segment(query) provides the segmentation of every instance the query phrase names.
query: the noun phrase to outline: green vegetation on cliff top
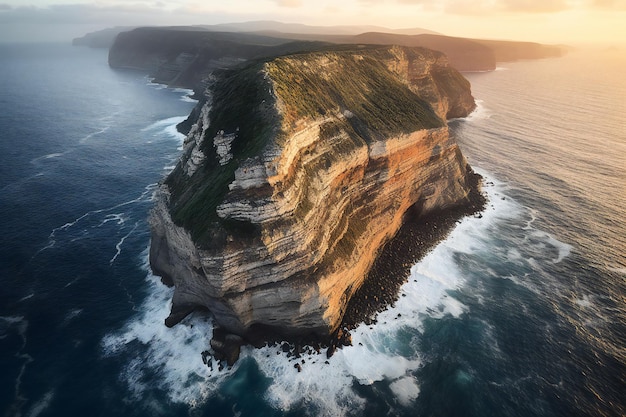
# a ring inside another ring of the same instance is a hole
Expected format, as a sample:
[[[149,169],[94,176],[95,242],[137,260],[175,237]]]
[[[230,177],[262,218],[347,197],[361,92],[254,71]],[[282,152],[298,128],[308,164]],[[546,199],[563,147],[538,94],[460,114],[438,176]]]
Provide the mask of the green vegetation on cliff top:
[[[179,165],[166,180],[171,192],[170,209],[174,221],[191,232],[193,239],[203,247],[211,247],[211,241],[223,234],[214,226],[228,226],[231,230],[236,223],[225,224],[216,214],[216,208],[224,200],[235,171],[241,162],[262,152],[263,148],[272,140],[279,144],[286,139],[299,122],[337,115],[341,112],[348,114],[347,123],[341,123],[355,143],[444,126],[445,122],[438,117],[430,106],[388,69],[382,59],[389,48],[360,50],[316,52],[291,55],[252,63],[241,68],[226,70],[219,73],[212,90],[211,123],[205,134],[202,150],[206,156],[205,164],[189,179]],[[233,159],[225,166],[219,165],[212,139],[221,131],[238,134],[232,144]]]
[[[191,178],[187,177],[179,165],[165,180],[171,191],[170,209],[174,222],[190,231],[194,240],[206,247],[212,239],[217,239],[213,225],[217,222],[222,223],[216,213],[217,206],[223,201],[228,189],[228,184],[234,180],[234,174],[241,161],[259,154],[272,135],[276,134],[279,119],[273,104],[270,82],[261,73],[263,62],[256,62],[241,69],[226,70],[218,74],[218,78],[212,90],[212,108],[209,116],[211,123],[205,134],[202,150],[206,156],[205,162]],[[230,147],[234,159],[224,166],[219,164],[213,140],[220,131],[238,134]],[[231,226],[237,223],[229,222]]]
[[[348,117],[354,128],[366,139],[380,139],[394,135],[443,126],[444,122],[436,116],[429,104],[412,91],[393,73],[388,69],[383,61],[386,48],[382,51],[377,49],[362,51],[319,52],[281,57],[267,63],[265,69],[274,83],[276,94],[284,105],[283,128],[287,131],[301,119],[313,119],[347,109],[354,117]]]

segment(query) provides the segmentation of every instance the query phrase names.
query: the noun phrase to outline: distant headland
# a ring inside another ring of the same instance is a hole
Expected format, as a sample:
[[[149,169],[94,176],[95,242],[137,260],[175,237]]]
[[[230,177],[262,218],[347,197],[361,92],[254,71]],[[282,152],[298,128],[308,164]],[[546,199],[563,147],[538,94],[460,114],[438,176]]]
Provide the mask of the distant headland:
[[[138,42],[142,34],[146,37],[142,43],[144,54],[149,54],[150,62],[146,61],[139,67],[156,72],[154,66],[156,61],[162,61],[166,65],[176,65],[175,60],[180,54],[203,55],[202,51],[204,46],[227,39],[234,42],[233,56],[248,55],[240,49],[242,45],[257,45],[275,46],[296,41],[308,41],[341,44],[358,44],[395,45],[427,48],[441,51],[447,55],[451,66],[460,71],[486,71],[495,70],[497,62],[505,62],[526,59],[536,59],[559,56],[565,53],[567,48],[561,45],[547,45],[530,42],[474,39],[446,36],[439,33],[419,28],[395,30],[374,26],[332,26],[326,27],[297,24],[288,24],[271,21],[196,26],[139,28],[131,27],[115,27],[87,34],[82,37],[74,39],[73,44],[98,48],[112,48],[119,33],[124,37],[131,36],[123,33],[138,30],[132,37]],[[164,32],[168,33],[167,54],[159,54],[155,48],[156,43],[163,40]],[[120,61],[116,64],[124,67],[124,62]],[[153,38],[149,36],[156,33],[160,35]],[[138,66],[136,61],[128,66]]]

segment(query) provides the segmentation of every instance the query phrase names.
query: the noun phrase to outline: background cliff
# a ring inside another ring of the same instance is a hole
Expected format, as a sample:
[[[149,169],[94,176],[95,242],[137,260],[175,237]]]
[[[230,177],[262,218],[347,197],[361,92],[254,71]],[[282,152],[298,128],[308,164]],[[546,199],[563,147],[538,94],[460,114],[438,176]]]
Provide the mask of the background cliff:
[[[275,30],[263,30],[263,26],[254,25],[252,21],[249,25],[226,25],[210,27],[193,26],[187,27],[146,27],[120,32],[119,28],[90,34],[75,40],[75,44],[99,46],[107,39],[112,43],[109,56],[109,64],[116,68],[132,68],[148,71],[158,83],[202,89],[201,82],[215,68],[230,67],[246,60],[304,51],[327,50],[330,44],[336,45],[395,45],[415,47],[424,47],[440,51],[447,55],[450,65],[460,71],[482,71],[495,70],[496,62],[559,56],[564,51],[559,47],[526,42],[481,40],[452,37],[417,30],[407,33],[390,33],[378,31],[368,31],[356,34],[352,33],[330,34],[309,30],[305,27],[283,25],[284,30],[300,30],[300,32],[283,32]]]
[[[201,105],[184,145],[183,156],[161,188],[151,220],[153,234],[150,257],[153,270],[176,288],[168,324],[173,325],[192,309],[209,308],[220,326],[255,343],[273,333],[283,337],[326,336],[337,330],[351,296],[360,288],[381,247],[397,233],[409,208],[415,216],[466,203],[470,188],[467,165],[456,144],[448,135],[445,119],[469,114],[475,107],[468,82],[452,68],[442,53],[419,48],[397,47],[366,47],[294,54],[254,62],[241,68],[219,71],[213,78],[209,99]]]

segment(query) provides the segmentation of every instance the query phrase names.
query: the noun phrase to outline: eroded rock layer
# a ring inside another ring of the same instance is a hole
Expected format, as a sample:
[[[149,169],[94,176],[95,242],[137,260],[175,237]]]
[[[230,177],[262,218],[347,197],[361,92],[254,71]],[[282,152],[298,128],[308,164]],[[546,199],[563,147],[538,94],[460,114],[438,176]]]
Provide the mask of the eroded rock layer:
[[[279,57],[217,74],[208,100],[202,106],[186,140],[180,162],[161,187],[151,216],[152,240],[150,259],[153,270],[175,287],[172,310],[166,324],[173,325],[191,311],[200,308],[210,310],[221,327],[254,343],[271,333],[288,338],[326,336],[337,330],[352,295],[360,288],[381,247],[397,233],[408,210],[422,215],[466,203],[471,188],[467,164],[454,140],[449,137],[445,119],[467,115],[475,108],[468,81],[448,66],[445,55],[420,48],[386,47],[319,52]]]

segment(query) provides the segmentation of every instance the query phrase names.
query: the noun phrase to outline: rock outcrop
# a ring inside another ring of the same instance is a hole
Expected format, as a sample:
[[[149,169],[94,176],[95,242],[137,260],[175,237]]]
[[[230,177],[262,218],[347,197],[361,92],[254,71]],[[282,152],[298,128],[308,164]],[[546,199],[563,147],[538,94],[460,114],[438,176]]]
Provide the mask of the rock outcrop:
[[[118,26],[116,27],[108,28],[88,33],[80,37],[74,38],[72,41],[72,45],[77,46],[82,46],[86,47],[107,49],[112,46],[116,38],[120,33],[132,30],[136,27],[126,26]]]
[[[420,48],[398,47],[370,47],[295,54],[265,60],[215,74],[209,97],[202,105],[186,139],[180,161],[161,186],[150,219],[152,234],[150,261],[154,272],[175,288],[168,325],[173,325],[195,309],[209,309],[222,329],[255,344],[276,336],[290,339],[326,337],[338,329],[350,298],[361,286],[382,246],[396,235],[408,211],[418,216],[465,204],[471,189],[470,170],[455,141],[449,137],[445,119],[468,115],[475,107],[468,82],[455,70],[450,67],[444,54]]]

